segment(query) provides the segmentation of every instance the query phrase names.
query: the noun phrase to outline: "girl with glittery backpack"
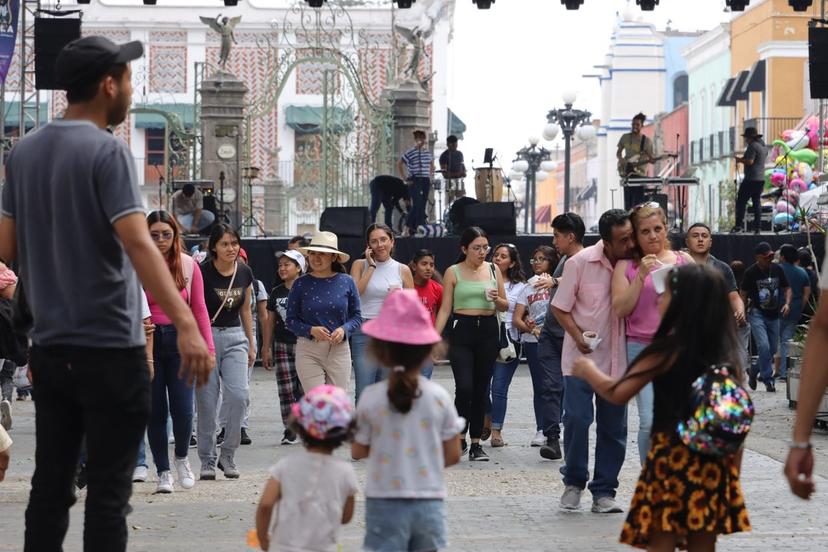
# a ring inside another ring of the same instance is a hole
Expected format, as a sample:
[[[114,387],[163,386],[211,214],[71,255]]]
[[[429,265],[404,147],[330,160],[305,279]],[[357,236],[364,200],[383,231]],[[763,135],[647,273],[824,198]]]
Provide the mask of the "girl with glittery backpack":
[[[464,419],[459,417],[449,394],[443,387],[421,375],[421,367],[430,360],[433,346],[442,340],[433,325],[431,317],[414,290],[399,290],[388,295],[378,316],[362,325],[362,331],[371,338],[368,349],[378,363],[391,371],[387,380],[368,386],[361,395],[357,407],[357,427],[352,446],[353,459],[368,458],[365,494],[366,533],[363,549],[373,551],[436,550],[447,546],[444,502],[446,491],[443,475],[445,467],[458,463],[461,454],[459,434],[465,427]]]
[[[573,363],[573,375],[586,380],[604,400],[624,405],[645,385],[652,382],[655,394],[651,443],[621,535],[621,542],[640,548],[671,550],[678,547],[690,550],[715,550],[717,536],[751,530],[739,479],[743,442],[753,417],[753,408],[746,391],[742,387],[734,320],[728,297],[728,288],[721,274],[706,266],[693,264],[675,268],[668,273],[665,291],[659,296],[658,307],[662,320],[652,343],[641,352],[620,380],[612,380],[584,356]]]

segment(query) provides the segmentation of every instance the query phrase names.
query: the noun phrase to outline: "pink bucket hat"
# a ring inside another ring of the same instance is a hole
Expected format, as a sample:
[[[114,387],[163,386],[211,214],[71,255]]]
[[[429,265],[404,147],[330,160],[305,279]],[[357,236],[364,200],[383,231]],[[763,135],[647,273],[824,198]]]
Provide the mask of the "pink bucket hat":
[[[400,290],[389,293],[381,309],[378,317],[365,323],[361,328],[364,334],[380,340],[411,345],[427,345],[440,342],[442,339],[433,326],[431,316],[414,290]]]
[[[323,440],[332,437],[332,433],[336,430],[343,432],[347,430],[353,418],[353,407],[345,391],[338,387],[326,384],[317,386],[309,391],[297,402],[292,405],[292,415],[307,433],[314,439]]]

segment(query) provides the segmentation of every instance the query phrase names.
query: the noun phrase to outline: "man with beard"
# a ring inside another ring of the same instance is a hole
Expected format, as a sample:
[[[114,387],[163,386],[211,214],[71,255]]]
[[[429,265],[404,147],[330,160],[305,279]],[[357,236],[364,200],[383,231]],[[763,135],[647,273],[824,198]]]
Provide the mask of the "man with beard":
[[[586,381],[572,376],[573,361],[584,354],[594,361],[603,372],[613,378],[619,378],[627,371],[624,321],[613,313],[610,299],[612,274],[617,260],[631,258],[635,245],[629,213],[614,209],[603,213],[599,220],[600,242],[581,250],[566,262],[561,280],[551,306],[555,317],[566,332],[564,339],[561,365],[564,378],[564,465],[561,469],[565,490],[560,501],[561,509],[579,510],[581,495],[588,482],[593,498],[592,513],[618,513],[622,511],[615,501],[618,478],[625,456],[627,432],[627,405],[615,405],[598,396]],[[594,474],[589,483],[589,429],[594,420],[597,425]]]
[[[68,107],[64,119],[54,121],[20,141],[8,156],[0,222],[0,256],[5,262],[18,258],[21,280],[33,314],[32,347],[29,366],[35,386],[36,430],[35,468],[26,516],[25,552],[60,551],[69,523],[68,510],[75,501],[73,482],[82,439],[86,441],[88,486],[84,525],[84,550],[126,551],[127,539],[126,515],[132,488],[131,478],[150,410],[150,381],[141,313],[141,281],[177,328],[182,371],[190,383],[206,381],[213,363],[188,305],[184,302],[161,254],[150,239],[129,147],[105,129],[123,123],[132,98],[130,62],[144,54],[140,41],[118,45],[102,37],[90,36],[70,42],[59,54],[56,64],[57,78],[67,92]]]

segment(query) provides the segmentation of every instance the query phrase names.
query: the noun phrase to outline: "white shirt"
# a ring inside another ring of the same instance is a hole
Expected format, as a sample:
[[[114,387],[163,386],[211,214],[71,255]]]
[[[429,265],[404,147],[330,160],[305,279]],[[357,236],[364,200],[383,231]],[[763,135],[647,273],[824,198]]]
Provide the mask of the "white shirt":
[[[535,321],[537,327],[541,329],[544,325],[550,299],[550,290],[536,290],[533,285],[537,281],[534,276],[523,288],[517,303],[525,307],[529,318]],[[532,333],[524,333],[521,337],[522,343],[537,343],[537,339]]]
[[[147,297],[145,292],[142,287],[141,292],[141,316],[142,320],[146,319],[151,317],[151,313]]]
[[[378,317],[381,308],[389,293],[389,288],[395,285],[398,289],[402,289],[401,264],[392,258],[382,262],[376,261],[376,269],[370,269],[373,271],[364,292],[360,296],[360,308],[363,321],[372,319]],[[365,270],[369,270],[367,263],[363,265]]]
[[[513,316],[515,308],[527,284],[524,282],[505,282],[505,288],[508,308],[503,316],[505,317],[504,322],[508,332],[513,341],[517,342],[519,334],[516,328],[513,328]]]
[[[343,510],[347,498],[356,494],[358,487],[356,475],[350,463],[330,455],[309,452],[304,449],[282,459],[269,469],[271,477],[279,482],[281,487],[281,498],[277,503],[271,533],[271,551],[298,552],[336,551]]]
[[[458,415],[449,393],[441,386],[419,375],[418,382],[420,396],[414,400],[411,410],[405,414],[395,411],[387,396],[389,381],[384,381],[371,385],[364,390],[357,406],[357,430],[354,438],[356,442],[370,447],[365,496],[371,498],[398,498],[443,499],[446,495],[443,473],[445,468],[443,442],[457,436],[465,427],[465,420]]]

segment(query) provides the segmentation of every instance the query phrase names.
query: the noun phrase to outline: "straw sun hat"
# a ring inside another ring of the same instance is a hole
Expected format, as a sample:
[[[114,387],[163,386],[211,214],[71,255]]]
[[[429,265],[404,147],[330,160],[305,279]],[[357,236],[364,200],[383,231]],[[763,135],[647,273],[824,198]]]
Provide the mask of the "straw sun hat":
[[[299,250],[302,254],[307,255],[309,251],[313,251],[325,253],[329,253],[337,255],[337,260],[341,263],[346,263],[351,257],[338,249],[338,238],[333,232],[322,231],[314,234],[309,245]]]

